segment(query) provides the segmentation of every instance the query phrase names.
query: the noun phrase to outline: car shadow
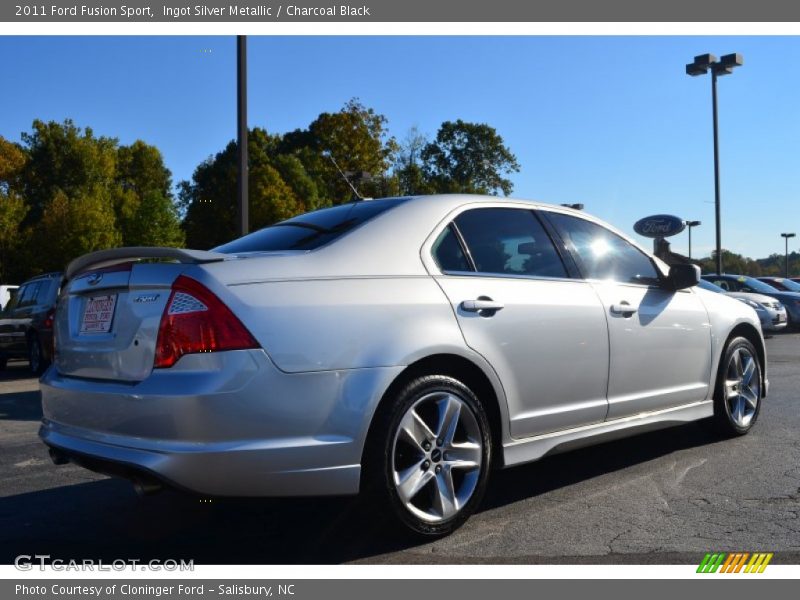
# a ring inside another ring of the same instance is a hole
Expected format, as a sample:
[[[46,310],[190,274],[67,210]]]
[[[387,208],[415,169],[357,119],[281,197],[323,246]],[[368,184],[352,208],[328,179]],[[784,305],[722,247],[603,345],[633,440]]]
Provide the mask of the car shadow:
[[[39,421],[42,417],[42,410],[40,392],[36,391],[17,392],[0,394],[0,421],[5,420],[30,421]]]
[[[387,529],[381,513],[358,498],[248,499],[206,499],[170,491],[139,499],[126,481],[103,479],[0,498],[0,563],[10,564],[18,554],[46,554],[62,560],[91,558],[109,561],[119,558],[193,560],[197,564],[333,564],[370,558],[419,546],[424,542],[409,539]],[[479,512],[488,511],[675,452],[714,441],[699,425],[691,424],[551,457],[528,465],[494,472],[488,493]]]
[[[489,510],[542,494],[583,481],[641,464],[675,452],[709,444],[720,440],[719,436],[700,423],[691,423],[681,426],[643,433],[630,437],[547,457],[539,461],[495,472],[481,510]]]
[[[11,381],[26,379],[32,379],[37,377],[30,372],[29,363],[25,360],[19,360],[13,359],[8,361],[6,368],[0,371],[0,382]]]

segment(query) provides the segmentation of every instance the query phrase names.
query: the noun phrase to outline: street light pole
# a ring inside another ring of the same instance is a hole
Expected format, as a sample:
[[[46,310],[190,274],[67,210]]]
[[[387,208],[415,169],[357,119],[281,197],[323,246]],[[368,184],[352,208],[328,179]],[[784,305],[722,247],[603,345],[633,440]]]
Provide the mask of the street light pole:
[[[720,190],[719,154],[718,133],[718,114],[717,91],[717,77],[716,70],[712,68],[712,74],[711,78],[712,86],[713,139],[714,166],[715,204],[716,251],[716,268],[718,276],[723,273],[723,269],[721,239],[721,213]]]
[[[238,148],[238,236],[247,235],[249,229],[248,216],[249,201],[248,182],[248,138],[247,115],[247,79],[246,36],[240,34],[237,38],[237,126]]]
[[[717,274],[722,274],[723,270],[722,255],[721,232],[720,172],[719,164],[718,124],[717,76],[732,74],[734,68],[743,65],[743,58],[739,53],[722,56],[719,62],[714,55],[708,54],[696,56],[693,62],[686,65],[686,73],[691,76],[703,75],[711,70],[713,129],[714,167],[715,199],[716,243],[716,266]]]
[[[788,244],[788,239],[794,237],[795,237],[796,233],[781,233],[781,235],[785,240],[785,278],[789,279],[789,265]]]
[[[693,221],[687,220],[685,223],[687,227],[688,231],[688,258],[691,259],[692,257],[692,228],[701,225],[701,221],[696,221],[698,220]]]

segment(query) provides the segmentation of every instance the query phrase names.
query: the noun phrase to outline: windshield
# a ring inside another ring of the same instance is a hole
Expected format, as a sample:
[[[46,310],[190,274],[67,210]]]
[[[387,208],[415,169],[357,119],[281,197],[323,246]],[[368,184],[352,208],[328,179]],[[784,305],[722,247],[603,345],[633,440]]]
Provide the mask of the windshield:
[[[776,280],[775,288],[779,285],[786,289],[787,291],[796,292],[800,292],[800,284],[789,279],[784,278]],[[773,285],[772,282],[768,281],[768,285]]]
[[[761,293],[769,295],[773,294],[779,290],[763,282],[751,277],[740,277],[736,279],[740,285],[741,291]]]
[[[700,288],[717,293],[725,293],[724,289],[708,281],[701,279],[697,286]]]
[[[390,198],[378,200],[359,201],[319,210],[301,215],[267,227],[213,249],[217,252],[233,254],[252,252],[292,250],[312,250],[331,242],[380,214],[404,202],[407,198]]]

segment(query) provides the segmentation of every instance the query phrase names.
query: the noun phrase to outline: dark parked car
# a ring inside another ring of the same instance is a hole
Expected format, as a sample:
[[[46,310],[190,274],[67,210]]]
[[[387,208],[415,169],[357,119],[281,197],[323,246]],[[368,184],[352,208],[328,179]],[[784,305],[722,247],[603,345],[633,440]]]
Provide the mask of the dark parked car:
[[[53,360],[53,318],[63,273],[49,273],[32,278],[21,285],[16,295],[0,312],[0,369],[4,369],[9,358],[28,358],[32,373],[40,375]]]
[[[800,292],[800,284],[790,279],[779,277],[758,277],[759,280],[781,291],[794,292]]]
[[[788,322],[787,328],[797,328],[800,324],[800,293],[783,291],[769,284],[752,277],[729,274],[718,275],[714,274],[702,275],[702,278],[722,288],[727,292],[741,292],[762,294],[774,298],[786,307]]]

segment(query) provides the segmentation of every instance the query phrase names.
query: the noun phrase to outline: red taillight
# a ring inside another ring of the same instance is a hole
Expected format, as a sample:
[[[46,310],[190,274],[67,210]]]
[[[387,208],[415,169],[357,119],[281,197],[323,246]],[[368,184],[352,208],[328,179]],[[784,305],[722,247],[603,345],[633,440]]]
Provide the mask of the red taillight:
[[[53,327],[55,311],[55,308],[50,308],[46,314],[43,323],[43,329],[52,329]]]
[[[154,368],[168,368],[175,364],[181,356],[186,354],[257,348],[258,344],[241,322],[211,291],[194,279],[181,275],[173,283],[170,296],[161,319],[157,340]]]

